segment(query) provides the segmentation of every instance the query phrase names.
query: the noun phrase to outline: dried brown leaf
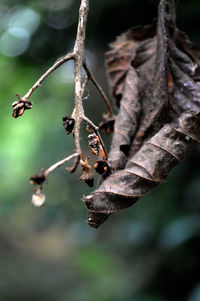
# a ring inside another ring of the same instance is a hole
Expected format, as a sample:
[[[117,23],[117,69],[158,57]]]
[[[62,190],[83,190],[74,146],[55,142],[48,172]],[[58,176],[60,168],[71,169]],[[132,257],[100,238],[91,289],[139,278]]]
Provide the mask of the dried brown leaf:
[[[98,227],[111,213],[128,207],[134,203],[143,195],[156,187],[160,182],[164,181],[172,169],[183,160],[196,146],[200,139],[200,64],[199,59],[200,53],[184,34],[176,28],[174,0],[161,0],[158,9],[158,18],[156,30],[154,25],[138,29],[138,37],[137,30],[133,29],[122,35],[112,45],[112,49],[107,55],[108,72],[111,90],[119,108],[119,112],[116,118],[114,134],[108,161],[112,168],[113,173],[102,181],[98,189],[84,199],[89,212],[90,221],[87,222],[93,226]]]
[[[96,191],[90,195],[84,198],[87,207],[90,213],[90,217],[94,223],[94,218],[92,215],[93,211],[97,217],[97,213],[105,214],[105,217],[113,212],[129,207],[133,204],[142,196],[156,187],[160,182],[164,181],[170,171],[184,159],[196,146],[199,141],[200,143],[200,115],[196,115],[192,113],[183,113],[179,119],[177,125],[166,124],[158,133],[145,143],[135,156],[128,161],[124,170],[117,171],[107,178],[102,183]]]

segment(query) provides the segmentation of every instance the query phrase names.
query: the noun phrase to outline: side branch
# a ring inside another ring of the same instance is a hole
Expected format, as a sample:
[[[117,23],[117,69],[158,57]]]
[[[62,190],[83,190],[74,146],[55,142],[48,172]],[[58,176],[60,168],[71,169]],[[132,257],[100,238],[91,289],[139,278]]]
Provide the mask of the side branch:
[[[80,163],[83,173],[80,179],[85,181],[89,186],[93,186],[93,174],[91,171],[91,167],[88,162],[89,158],[85,158],[83,153],[82,153],[80,141],[80,129],[82,122],[85,122],[93,131],[92,137],[93,141],[88,142],[90,149],[94,155],[98,155],[101,160],[97,160],[102,164],[103,173],[107,172],[107,154],[105,146],[99,132],[99,127],[97,126],[85,115],[83,105],[83,96],[88,82],[90,79],[103,98],[108,109],[108,113],[104,116],[109,117],[113,117],[112,108],[108,99],[100,85],[96,81],[92,73],[85,62],[85,42],[87,18],[89,7],[89,0],[80,0],[79,18],[78,22],[77,33],[73,51],[58,59],[35,83],[23,97],[17,94],[18,100],[13,103],[13,117],[16,118],[22,115],[24,111],[32,108],[32,104],[29,99],[32,94],[50,74],[67,61],[72,60],[74,61],[74,82],[75,102],[73,111],[71,115],[63,117],[63,124],[67,134],[73,133],[75,145],[75,153],[56,163],[49,167],[46,171],[42,170],[37,174],[31,177],[31,181],[34,186],[35,195],[33,195],[32,202],[37,206],[43,206],[46,197],[41,193],[42,185],[46,180],[47,176],[54,170],[62,165],[71,159],[75,159],[71,168],[66,169],[72,174],[77,168]],[[84,80],[82,72],[85,68],[86,76]],[[94,144],[93,146],[96,150],[92,150],[92,146],[89,144]]]
[[[78,155],[79,154],[75,153],[71,155],[56,163],[51,166],[43,173],[46,178],[49,174],[50,173],[57,168],[61,166],[68,161],[76,157],[78,157]]]
[[[21,99],[23,99],[25,101],[29,99],[31,95],[38,86],[40,86],[41,83],[54,71],[64,63],[67,61],[74,59],[74,53],[70,53],[60,58],[45,72],[33,86],[27,93],[27,94],[22,97]]]
[[[83,66],[89,79],[91,79],[92,82],[99,92],[103,99],[108,109],[108,117],[112,117],[113,115],[112,108],[110,102],[108,98],[104,92],[101,86],[99,85],[90,69],[88,67],[85,61],[83,64]]]

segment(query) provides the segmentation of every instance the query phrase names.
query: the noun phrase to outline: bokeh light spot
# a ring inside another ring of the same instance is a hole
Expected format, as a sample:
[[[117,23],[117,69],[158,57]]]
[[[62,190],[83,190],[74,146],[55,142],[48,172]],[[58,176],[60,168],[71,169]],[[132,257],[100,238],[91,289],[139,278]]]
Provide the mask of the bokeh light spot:
[[[27,30],[30,34],[34,33],[37,29],[40,23],[40,16],[38,13],[31,9],[30,8],[20,7],[11,15],[10,19],[9,24],[8,23],[9,28],[23,28]]]
[[[30,39],[30,35],[28,31],[22,28],[12,28],[8,30],[1,36],[0,41],[0,50],[2,54],[6,56],[13,57],[17,56],[25,52],[29,45]]]

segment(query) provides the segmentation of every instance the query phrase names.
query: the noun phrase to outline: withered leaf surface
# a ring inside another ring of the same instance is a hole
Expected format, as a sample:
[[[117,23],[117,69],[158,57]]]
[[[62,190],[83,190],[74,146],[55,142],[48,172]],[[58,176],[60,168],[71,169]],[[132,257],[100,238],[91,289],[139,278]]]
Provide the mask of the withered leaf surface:
[[[131,29],[117,37],[116,41],[110,44],[111,50],[106,53],[106,60],[108,72],[109,80],[109,84],[112,91],[112,94],[118,107],[120,106],[120,101],[122,97],[126,79],[127,74],[131,64],[131,62],[135,56],[139,43],[154,36],[156,29],[154,25],[151,25],[142,27],[140,26]],[[148,59],[148,54],[145,55],[147,56],[143,56],[143,60]]]
[[[88,222],[91,226],[98,227],[111,213],[128,207],[134,203],[143,195],[153,189],[166,178],[170,171],[186,157],[196,146],[200,139],[200,64],[199,60],[200,54],[192,43],[188,40],[187,36],[176,28],[175,21],[175,15],[174,0],[161,0],[158,9],[157,30],[154,25],[143,28],[133,29],[119,37],[116,42],[112,44],[112,50],[107,53],[108,74],[113,95],[119,107],[119,112],[116,118],[115,130],[108,160],[112,168],[112,174],[102,181],[101,185],[90,195],[83,198],[89,211],[89,218]]]
[[[110,83],[117,105],[120,106],[120,110],[115,122],[115,129],[108,161],[113,169],[123,169],[127,160],[127,156],[133,138],[136,132],[138,126],[138,122],[141,114],[141,97],[139,94],[145,90],[147,82],[149,82],[151,78],[153,70],[154,62],[152,58],[155,51],[155,47],[147,47],[148,44],[155,44],[155,39],[151,40],[151,39],[155,34],[155,25],[133,28],[124,34],[117,38],[115,43],[111,44],[112,50],[106,53],[106,60],[108,67],[108,72]],[[131,63],[135,58],[137,61],[138,69],[134,68]],[[142,49],[138,53],[138,48]],[[142,66],[142,70],[140,70],[140,66]],[[150,74],[150,79],[148,75],[148,74]]]
[[[160,182],[164,181],[170,171],[184,159],[196,146],[199,141],[200,143],[200,114],[187,113],[183,113],[179,119],[177,124],[167,124],[163,126],[163,128],[142,146],[140,150],[127,162],[125,169],[114,172],[112,175],[105,179],[96,191],[90,195],[84,198],[86,205],[89,210],[89,217],[88,224],[92,226],[98,227],[111,213],[128,207],[135,203],[141,196],[155,188]],[[97,221],[98,212],[101,214]]]
[[[115,122],[114,134],[112,142],[109,156],[108,161],[113,169],[122,169],[124,168],[131,143],[132,138],[136,132],[138,119],[139,119],[140,109],[140,105],[138,95],[138,77],[136,72],[133,67],[130,67],[127,75],[124,90],[123,96],[120,105],[120,110]]]

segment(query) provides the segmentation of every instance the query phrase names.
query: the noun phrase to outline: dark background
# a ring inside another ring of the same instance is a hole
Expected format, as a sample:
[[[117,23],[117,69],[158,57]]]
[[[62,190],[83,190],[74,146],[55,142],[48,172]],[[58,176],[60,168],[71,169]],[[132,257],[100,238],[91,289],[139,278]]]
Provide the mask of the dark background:
[[[88,227],[85,223],[87,211],[80,198],[93,190],[86,187],[85,183],[79,181],[80,169],[73,175],[69,175],[63,167],[51,174],[43,190],[48,200],[43,208],[35,208],[31,203],[33,188],[29,183],[30,176],[72,153],[74,148],[72,137],[66,136],[62,124],[62,116],[71,114],[73,107],[73,64],[69,62],[54,72],[32,96],[33,109],[17,120],[11,117],[12,112],[11,103],[16,99],[15,94],[24,95],[33,84],[52,64],[56,59],[72,49],[75,37],[80,0],[42,0],[38,1],[8,0],[1,0],[0,5],[0,174],[0,301],[8,300],[91,301],[200,301],[200,190],[199,149],[171,173],[167,181],[139,201],[132,207],[113,216],[97,230]],[[150,23],[156,16],[158,0],[91,0],[87,31],[87,59],[96,77],[109,95],[104,66],[104,54],[109,44],[118,35],[132,26]],[[179,28],[187,32],[193,42],[200,42],[200,0],[181,0],[177,12],[177,21]],[[89,96],[84,105],[88,116],[97,124],[101,119],[101,114],[105,111],[105,107],[96,91],[89,84],[88,89]],[[83,128],[82,143],[84,149],[86,133]],[[110,138],[104,137],[108,149]]]

